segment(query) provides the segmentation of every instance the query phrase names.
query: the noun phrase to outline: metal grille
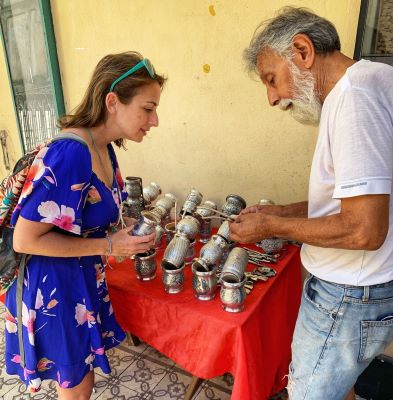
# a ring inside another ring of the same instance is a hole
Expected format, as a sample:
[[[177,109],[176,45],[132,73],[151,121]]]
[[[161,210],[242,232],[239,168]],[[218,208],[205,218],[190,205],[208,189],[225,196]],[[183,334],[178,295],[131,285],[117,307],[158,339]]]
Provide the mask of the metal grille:
[[[53,103],[53,98],[50,92],[50,86],[46,87],[42,87],[29,93],[27,100],[24,93],[15,95],[15,99],[18,117],[20,122],[22,137],[25,149],[27,151],[35,147],[40,143],[50,138],[54,137],[58,130],[56,126],[56,115]]]

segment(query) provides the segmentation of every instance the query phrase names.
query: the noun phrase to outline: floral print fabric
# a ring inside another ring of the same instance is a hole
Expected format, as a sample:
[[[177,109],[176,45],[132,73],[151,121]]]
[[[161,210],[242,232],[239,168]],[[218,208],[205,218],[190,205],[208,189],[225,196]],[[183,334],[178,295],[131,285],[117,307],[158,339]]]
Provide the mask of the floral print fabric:
[[[31,256],[26,265],[23,293],[22,314],[25,368],[21,368],[17,326],[16,295],[16,281],[8,291],[6,298],[6,368],[8,374],[17,374],[33,392],[39,390],[42,379],[55,379],[63,389],[77,386],[89,371],[98,366],[105,373],[109,373],[110,369],[105,351],[121,342],[126,336],[115,320],[107,289],[104,267],[100,256],[78,257],[57,257]],[[40,150],[31,168],[18,203],[10,220],[14,225],[19,215],[29,220],[53,224],[56,231],[67,235],[89,237],[104,237],[107,229],[118,221],[119,205],[126,195],[112,146],[108,148],[116,176],[112,188],[108,188],[92,171],[90,152],[85,145],[72,140],[62,140]]]

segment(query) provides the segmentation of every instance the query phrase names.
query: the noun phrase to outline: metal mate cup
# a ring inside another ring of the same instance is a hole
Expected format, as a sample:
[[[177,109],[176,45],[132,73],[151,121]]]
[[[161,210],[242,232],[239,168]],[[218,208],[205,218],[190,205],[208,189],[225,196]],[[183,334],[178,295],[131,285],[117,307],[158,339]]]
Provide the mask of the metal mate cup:
[[[240,282],[229,282],[223,281],[221,282],[220,297],[223,309],[228,312],[241,312],[244,308],[244,302],[246,295],[244,286],[246,279],[245,275]]]
[[[205,301],[210,300],[214,298],[217,287],[217,277],[216,273],[218,271],[216,266],[210,268],[207,272],[201,264],[200,264],[198,259],[195,259],[192,265],[192,271],[193,275],[192,282],[192,286],[194,294],[197,299]]]
[[[190,245],[190,241],[183,235],[174,234],[175,235],[166,248],[163,257],[163,261],[172,264],[176,268],[180,268],[184,264],[187,253]]]
[[[209,241],[201,248],[200,253],[200,258],[204,264],[209,265],[219,265],[222,258],[224,252],[227,246],[227,242],[222,237],[217,235],[213,235]]]
[[[184,282],[184,272],[185,264],[181,265],[179,268],[175,267],[170,263],[163,260],[161,264],[162,272],[162,280],[164,287],[164,289],[167,293],[174,294],[178,293],[183,290]]]
[[[196,240],[194,239],[190,241],[190,245],[189,245],[187,253],[185,259],[185,263],[186,265],[191,264],[193,260],[195,257],[195,246]]]
[[[142,190],[143,192],[142,185],[142,178],[138,177],[127,176],[125,180],[125,186],[128,196],[132,198],[140,198],[142,195]]]
[[[212,226],[211,220],[202,220],[201,225],[199,236],[199,242],[203,243],[207,243],[209,240],[211,236]]]
[[[257,246],[262,248],[266,254],[275,254],[280,252],[284,244],[284,240],[280,238],[274,237],[270,237],[272,238],[267,238],[262,240],[262,241],[256,243]]]
[[[200,228],[200,223],[197,219],[192,216],[188,215],[187,215],[183,218],[177,223],[176,230],[177,233],[185,235],[189,240],[193,240],[199,232]]]
[[[162,193],[161,188],[157,183],[153,182],[152,181],[149,185],[143,188],[143,196],[146,202],[150,203],[153,201]]]
[[[139,219],[135,225],[132,231],[132,235],[139,236],[143,236],[148,235],[154,232],[156,227],[160,222],[159,218],[155,215],[149,211],[145,210],[141,212],[141,215]]]
[[[126,217],[130,217],[132,218],[139,219],[141,215],[142,209],[143,211],[143,206],[140,200],[137,196],[136,198],[127,197],[126,201],[123,204],[123,212]]]
[[[164,230],[165,230],[166,240],[166,244],[168,245],[174,236],[176,232],[175,227],[175,223],[173,222],[171,222],[166,224]]]
[[[134,263],[137,276],[137,278],[143,281],[149,281],[155,278],[156,276],[157,263],[156,262],[156,250],[153,249],[147,252],[135,255],[134,259]]]
[[[246,206],[246,202],[241,196],[233,194],[231,194],[226,197],[226,201],[223,206],[222,208],[222,212],[223,212],[230,215],[238,215]]]
[[[198,205],[200,205],[202,201],[203,196],[200,192],[195,189],[191,189],[191,190],[184,203],[182,208],[181,213],[193,214],[196,210]]]
[[[216,234],[222,237],[228,242],[230,242],[230,232],[229,223],[228,221],[224,221],[219,228]]]
[[[232,283],[235,282],[241,282],[244,276],[244,274],[248,261],[248,254],[246,250],[240,247],[236,247],[230,251],[221,272],[220,280]]]

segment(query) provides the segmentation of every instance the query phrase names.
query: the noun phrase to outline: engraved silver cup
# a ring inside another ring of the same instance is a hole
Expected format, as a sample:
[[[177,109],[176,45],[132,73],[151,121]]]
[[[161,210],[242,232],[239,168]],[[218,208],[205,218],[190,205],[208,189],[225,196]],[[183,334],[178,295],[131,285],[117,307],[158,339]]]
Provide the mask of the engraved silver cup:
[[[261,241],[256,243],[256,246],[261,247],[264,251],[265,253],[270,254],[274,254],[279,253],[282,248],[284,244],[284,240],[281,238],[274,237],[270,237],[262,240]]]
[[[191,190],[184,203],[181,212],[181,214],[187,214],[189,215],[193,214],[196,210],[197,206],[201,204],[203,196],[200,192],[195,189],[191,189]]]
[[[143,188],[143,196],[146,202],[149,203],[150,203],[156,199],[162,192],[161,193],[161,188],[157,183],[153,182],[152,181],[149,185]]]
[[[221,283],[220,296],[221,301],[223,309],[228,312],[241,312],[244,308],[244,302],[246,295],[244,286],[246,279],[245,275],[240,282],[228,282],[223,280]]]
[[[236,247],[230,251],[221,272],[220,280],[230,282],[241,282],[244,276],[244,274],[248,261],[248,254],[246,250],[240,247]]]
[[[201,248],[200,253],[200,258],[203,264],[208,265],[206,266],[213,265],[219,265],[223,255],[224,251],[227,246],[227,242],[222,237],[217,235],[213,235],[209,241]]]
[[[137,275],[137,278],[143,281],[149,281],[155,278],[156,276],[157,263],[156,262],[156,251],[153,249],[147,252],[135,255],[134,259],[134,263]]]
[[[132,233],[132,235],[139,236],[143,236],[148,235],[154,232],[156,228],[156,227],[160,222],[159,218],[155,215],[149,211],[145,210],[141,212],[141,215],[139,219],[133,228]]]
[[[162,272],[162,281],[164,286],[164,290],[168,293],[173,294],[178,293],[183,290],[184,280],[184,272],[185,264],[181,265],[179,268],[175,267],[170,263],[163,260],[161,264]]]
[[[166,248],[163,257],[163,261],[172,264],[175,268],[179,268],[183,265],[190,245],[190,241],[183,235],[175,234],[175,235]]]
[[[185,263],[186,265],[191,264],[195,256],[195,246],[196,240],[194,239],[190,241],[190,243],[185,259]]]
[[[192,265],[192,271],[193,275],[192,282],[193,291],[196,298],[204,301],[214,299],[217,286],[217,275],[216,277],[217,267],[215,266],[210,268],[207,272],[201,264],[200,264],[198,259],[195,259]]]
[[[229,236],[230,238],[230,232],[229,223],[228,221],[224,221],[219,228],[217,232],[217,235],[219,235],[225,239],[228,243],[230,241]]]
[[[199,232],[200,228],[200,223],[195,217],[188,215],[187,215],[183,218],[177,223],[176,229],[176,233],[186,235],[189,240],[193,240]]]
[[[223,212],[230,215],[238,215],[246,206],[246,202],[241,196],[233,194],[231,194],[226,197],[226,201],[223,206],[222,208],[222,212]]]

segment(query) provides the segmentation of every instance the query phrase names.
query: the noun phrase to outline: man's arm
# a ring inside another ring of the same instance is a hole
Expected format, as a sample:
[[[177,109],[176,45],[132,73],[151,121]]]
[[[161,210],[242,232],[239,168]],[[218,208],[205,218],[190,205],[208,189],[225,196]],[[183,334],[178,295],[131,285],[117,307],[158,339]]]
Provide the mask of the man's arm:
[[[310,244],[314,246],[349,249],[376,250],[384,243],[389,227],[389,195],[364,195],[341,200],[341,210],[338,214],[317,218],[292,218],[284,216],[268,215],[264,213],[252,213],[239,215],[235,222],[230,225],[231,233],[231,239],[239,242],[248,243],[256,242],[265,238],[273,236],[286,238]]]
[[[308,201],[303,202],[295,203],[287,205],[254,205],[246,208],[239,214],[257,213],[261,213],[285,217],[290,217],[307,218],[308,214]]]

